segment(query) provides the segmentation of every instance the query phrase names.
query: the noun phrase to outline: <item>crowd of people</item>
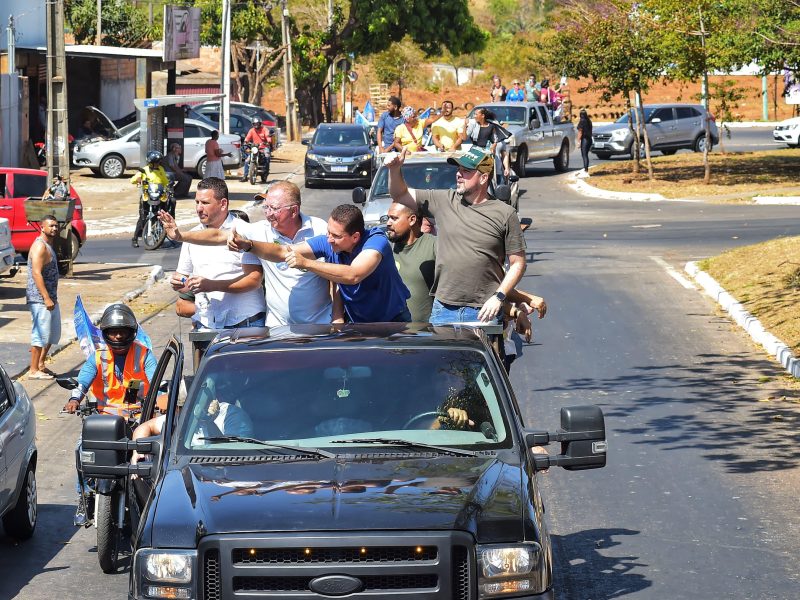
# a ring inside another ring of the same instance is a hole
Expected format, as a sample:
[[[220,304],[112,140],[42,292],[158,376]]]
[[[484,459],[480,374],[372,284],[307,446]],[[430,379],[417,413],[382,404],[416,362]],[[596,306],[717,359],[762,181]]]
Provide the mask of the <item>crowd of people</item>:
[[[558,113],[563,101],[563,95],[561,91],[563,82],[552,86],[548,78],[538,81],[535,74],[531,74],[523,85],[517,78],[511,82],[511,89],[507,89],[502,83],[500,76],[494,74],[489,94],[491,102],[539,102],[547,106],[554,115]]]

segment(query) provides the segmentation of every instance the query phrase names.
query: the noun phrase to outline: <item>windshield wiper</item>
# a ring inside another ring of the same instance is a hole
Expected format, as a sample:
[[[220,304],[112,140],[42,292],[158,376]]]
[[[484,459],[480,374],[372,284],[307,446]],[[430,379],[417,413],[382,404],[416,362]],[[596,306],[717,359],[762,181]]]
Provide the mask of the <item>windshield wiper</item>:
[[[477,456],[476,451],[433,445],[420,442],[414,442],[402,439],[382,438],[355,438],[347,440],[331,440],[330,443],[342,444],[346,443],[361,444],[381,444],[397,446],[408,448],[424,449],[444,453],[466,456]]]
[[[239,442],[256,444],[262,446],[292,451],[298,453],[313,455],[326,458],[336,458],[335,454],[319,449],[279,444],[249,437],[239,436],[214,436],[210,437],[200,437],[199,440],[206,441],[212,443]]]

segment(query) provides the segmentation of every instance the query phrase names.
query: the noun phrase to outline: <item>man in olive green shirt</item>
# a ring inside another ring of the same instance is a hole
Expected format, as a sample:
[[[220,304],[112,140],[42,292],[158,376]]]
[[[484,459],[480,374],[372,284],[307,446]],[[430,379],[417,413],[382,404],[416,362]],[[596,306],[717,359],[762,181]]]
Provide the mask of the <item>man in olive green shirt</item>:
[[[421,232],[422,217],[403,204],[393,203],[387,213],[388,217],[386,235],[393,244],[393,252],[397,268],[403,281],[411,294],[407,303],[413,322],[429,323],[433,299],[429,292],[434,283],[436,252],[436,236]]]

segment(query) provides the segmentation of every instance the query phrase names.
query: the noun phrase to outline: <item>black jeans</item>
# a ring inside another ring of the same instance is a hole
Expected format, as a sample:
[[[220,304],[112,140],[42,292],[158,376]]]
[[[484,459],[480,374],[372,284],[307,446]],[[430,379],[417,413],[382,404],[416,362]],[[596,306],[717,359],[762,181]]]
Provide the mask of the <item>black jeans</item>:
[[[592,143],[591,138],[582,138],[580,142],[580,150],[583,162],[583,166],[586,171],[589,167],[589,151],[591,147]]]

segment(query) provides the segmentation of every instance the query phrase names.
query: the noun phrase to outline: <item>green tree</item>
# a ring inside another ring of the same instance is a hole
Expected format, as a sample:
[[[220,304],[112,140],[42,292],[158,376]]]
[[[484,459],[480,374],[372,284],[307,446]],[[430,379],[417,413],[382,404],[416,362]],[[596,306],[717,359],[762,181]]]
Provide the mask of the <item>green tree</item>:
[[[397,85],[398,97],[402,100],[402,94],[403,88],[420,83],[420,65],[424,57],[423,52],[409,38],[405,38],[400,42],[396,43],[389,49],[375,54],[371,59],[372,68],[380,81],[392,85]]]
[[[547,17],[554,4],[553,0],[489,0],[488,7],[494,22],[494,35],[528,33],[534,30],[541,30],[547,23]]]
[[[109,46],[135,46],[160,34],[160,23],[151,27],[147,16],[144,11],[123,0],[105,0],[102,5],[101,31],[102,35],[102,44]],[[97,0],[67,0],[65,4],[65,19],[78,43],[91,44],[95,43],[97,28]]]

